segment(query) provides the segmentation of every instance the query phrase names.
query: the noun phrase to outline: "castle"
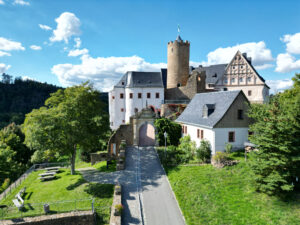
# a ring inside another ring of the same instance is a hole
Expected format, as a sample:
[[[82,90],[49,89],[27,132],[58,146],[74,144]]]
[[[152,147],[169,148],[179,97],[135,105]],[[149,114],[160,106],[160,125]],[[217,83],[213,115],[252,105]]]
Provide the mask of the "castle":
[[[114,131],[122,124],[129,123],[131,117],[144,108],[149,107],[155,112],[164,116],[168,116],[180,113],[197,93],[202,93],[222,91],[242,90],[248,100],[252,103],[265,103],[268,99],[269,93],[269,89],[264,80],[252,66],[251,58],[247,57],[246,53],[237,52],[229,64],[223,64],[207,66],[200,66],[195,68],[189,66],[190,42],[182,40],[178,34],[177,39],[168,43],[168,58],[167,69],[162,68],[160,72],[144,72],[130,71],[125,74],[109,93],[109,102],[110,126]]]

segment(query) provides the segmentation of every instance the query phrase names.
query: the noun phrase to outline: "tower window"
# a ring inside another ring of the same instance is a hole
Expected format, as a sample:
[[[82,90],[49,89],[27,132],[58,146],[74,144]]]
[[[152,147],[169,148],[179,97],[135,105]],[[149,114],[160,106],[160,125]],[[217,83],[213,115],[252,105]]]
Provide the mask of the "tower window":
[[[147,97],[148,99],[151,98],[151,93],[147,93]]]
[[[160,93],[156,93],[156,98],[158,99],[160,97]]]
[[[142,97],[142,93],[138,93],[138,98],[141,99]]]
[[[129,96],[131,100],[133,97],[133,93],[130,93]]]
[[[122,93],[120,93],[120,99],[123,99],[124,98],[124,94]]]

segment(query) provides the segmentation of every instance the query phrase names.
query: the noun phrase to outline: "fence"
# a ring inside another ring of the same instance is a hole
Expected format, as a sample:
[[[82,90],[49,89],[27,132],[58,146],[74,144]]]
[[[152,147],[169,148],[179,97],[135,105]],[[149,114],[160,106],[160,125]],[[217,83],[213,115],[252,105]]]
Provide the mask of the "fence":
[[[90,210],[94,212],[96,207],[97,210],[101,209],[101,206],[95,206],[95,201],[92,197],[87,199],[83,199],[69,200],[53,202],[41,203],[26,203],[24,204],[24,208],[22,210],[18,210],[18,208],[13,206],[2,208],[0,210],[0,218],[1,220],[10,219],[14,219],[18,218],[38,216],[45,215],[45,213],[44,208],[45,204],[49,205],[49,210],[48,214],[52,214],[68,212],[73,211],[81,211]],[[102,207],[103,209],[109,207]]]
[[[7,196],[9,194],[17,187],[27,178],[30,173],[36,170],[41,169],[48,167],[60,166],[63,167],[69,166],[69,163],[63,162],[59,162],[57,163],[51,163],[35,164],[32,166],[24,173],[13,183],[4,191],[0,194],[0,200],[5,199]]]

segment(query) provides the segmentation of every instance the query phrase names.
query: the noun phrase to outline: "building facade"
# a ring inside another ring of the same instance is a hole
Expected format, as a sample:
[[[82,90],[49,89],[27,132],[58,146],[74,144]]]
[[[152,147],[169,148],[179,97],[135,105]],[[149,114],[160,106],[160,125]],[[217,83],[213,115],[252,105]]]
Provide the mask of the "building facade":
[[[130,117],[134,115],[140,111],[144,108],[149,107],[155,112],[159,112],[162,102],[164,99],[164,87],[162,79],[162,76],[160,72],[127,72],[109,93],[109,106],[110,122],[110,126],[112,130],[116,130],[121,124],[126,124],[130,122]]]
[[[244,147],[244,142],[248,141],[248,131],[251,120],[247,116],[249,101],[241,90],[236,91],[223,91],[217,92],[196,94],[190,103],[176,121],[177,122],[182,125],[182,131],[183,135],[190,135],[192,141],[196,142],[197,147],[199,147],[201,140],[205,140],[209,141],[212,151],[212,155],[219,151],[224,153],[226,144],[228,143],[232,144],[233,149],[240,149]]]

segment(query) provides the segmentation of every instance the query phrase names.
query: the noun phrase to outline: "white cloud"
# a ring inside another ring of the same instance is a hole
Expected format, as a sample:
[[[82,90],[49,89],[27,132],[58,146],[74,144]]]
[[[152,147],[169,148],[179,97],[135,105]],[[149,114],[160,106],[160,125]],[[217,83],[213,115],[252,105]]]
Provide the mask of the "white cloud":
[[[21,79],[25,81],[26,80],[28,80],[37,81],[37,80],[28,76],[22,76]]]
[[[0,52],[0,57],[5,56],[11,56],[11,54],[7,52],[1,51]]]
[[[96,87],[103,91],[107,91],[111,89],[114,84],[120,79],[120,77],[128,71],[160,71],[161,68],[166,68],[167,64],[163,63],[152,64],[147,62],[142,58],[137,56],[125,57],[106,57],[108,58],[100,57],[94,58],[84,54],[81,58],[81,64],[74,65],[72,64],[60,64],[52,66],[52,73],[58,77],[60,83],[65,86],[74,85],[88,80],[93,81]]]
[[[68,12],[64,12],[57,18],[55,20],[57,23],[57,27],[54,31],[53,29],[53,36],[49,38],[51,42],[61,41],[65,41],[65,43],[68,43],[68,41],[72,36],[81,34],[80,33],[80,21],[75,15],[75,14]]]
[[[0,63],[0,74],[7,72],[5,71],[7,70],[12,66],[8,65],[7,65],[3,63]]]
[[[75,43],[74,47],[76,48],[80,48],[81,44],[81,39],[79,37],[75,37],[77,38],[74,38]]]
[[[17,50],[25,50],[25,49],[20,42],[18,42],[12,41],[2,37],[0,37],[0,50],[8,51]]]
[[[259,42],[252,42],[246,43],[224,48],[221,47],[213,51],[208,53],[207,58],[207,62],[202,62],[201,64],[205,65],[224,64],[231,62],[230,61],[238,50],[243,53],[246,52],[248,57],[252,57],[252,64],[256,67],[262,69],[270,67],[271,64],[268,64],[274,60],[272,56],[271,50],[267,48],[265,42],[261,41]]]
[[[285,37],[281,38],[281,39],[285,44],[286,42],[286,50],[288,53],[295,54],[300,54],[300,33],[296,33],[292,35],[288,34],[283,36]]]
[[[293,56],[288,53],[282,53],[277,56],[276,65],[277,63],[275,71],[278,72],[285,73],[290,72],[294,70],[300,70],[300,59],[296,60],[294,56]]]
[[[84,48],[85,49],[80,49],[70,50],[68,54],[68,56],[72,56],[74,57],[82,55],[84,55],[88,54],[89,50],[88,52],[88,49]]]
[[[18,5],[24,5],[29,6],[30,4],[30,3],[23,0],[15,0],[13,4]]]
[[[29,47],[33,50],[41,50],[43,48],[41,46],[33,45],[32,45]]]
[[[3,0],[0,0],[0,5],[4,5],[5,4]]]
[[[44,30],[52,30],[52,28],[51,27],[47,25],[39,24],[39,27]]]
[[[291,88],[293,84],[293,81],[290,79],[284,79],[282,80],[268,80],[266,81],[267,85],[269,85],[271,89],[271,93],[281,92],[286,89]]]

